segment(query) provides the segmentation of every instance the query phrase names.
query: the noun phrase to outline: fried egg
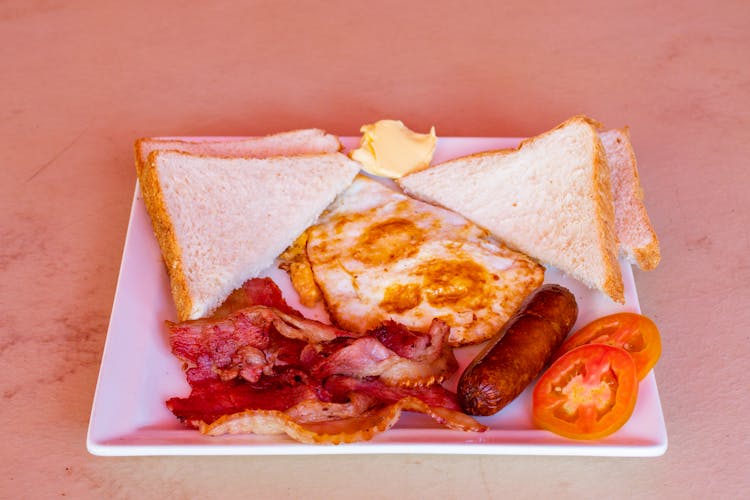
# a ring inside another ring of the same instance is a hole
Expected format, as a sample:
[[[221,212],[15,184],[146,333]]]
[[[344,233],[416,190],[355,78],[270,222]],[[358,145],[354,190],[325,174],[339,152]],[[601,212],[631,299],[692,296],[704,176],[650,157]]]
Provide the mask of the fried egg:
[[[427,331],[434,317],[440,318],[450,326],[449,343],[455,346],[480,342],[493,336],[520,306],[526,296],[542,283],[545,269],[524,255],[509,249],[487,232],[456,213],[413,199],[365,176],[359,176],[308,231],[306,254],[332,321],[341,328],[363,334],[389,318],[417,331]]]

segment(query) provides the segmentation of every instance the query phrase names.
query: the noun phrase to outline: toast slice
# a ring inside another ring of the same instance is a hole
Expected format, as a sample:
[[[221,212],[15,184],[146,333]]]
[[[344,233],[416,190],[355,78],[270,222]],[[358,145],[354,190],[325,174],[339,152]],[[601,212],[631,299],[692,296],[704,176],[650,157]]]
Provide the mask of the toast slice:
[[[620,247],[620,255],[646,271],[654,269],[660,261],[660,250],[658,240],[643,202],[643,193],[640,183],[635,155],[629,136],[629,128],[610,130],[600,134],[610,168],[615,210],[615,225]]]
[[[223,157],[263,158],[271,156],[284,156],[301,154],[330,153],[340,151],[342,146],[338,138],[319,129],[302,129],[264,136],[239,139],[202,141],[198,142],[172,139],[140,138],[135,143],[136,168],[139,179],[141,171],[148,160],[149,154],[155,150],[173,150],[206,156]]]
[[[609,168],[598,131],[599,123],[583,116],[575,116],[550,131],[526,140],[516,149],[486,152],[452,160],[406,176],[397,181],[406,192],[420,199],[446,207],[459,213],[488,230],[511,247],[545,264],[553,266],[593,288],[601,290],[617,302],[624,302],[624,287],[617,256],[617,240],[614,225],[614,211]]]
[[[359,164],[340,153],[272,157],[263,159],[206,157],[182,152],[156,150],[151,153],[141,172],[141,188],[170,279],[171,289],[180,321],[208,316],[234,290],[272,265],[276,257],[295,240],[352,181],[359,170]]]

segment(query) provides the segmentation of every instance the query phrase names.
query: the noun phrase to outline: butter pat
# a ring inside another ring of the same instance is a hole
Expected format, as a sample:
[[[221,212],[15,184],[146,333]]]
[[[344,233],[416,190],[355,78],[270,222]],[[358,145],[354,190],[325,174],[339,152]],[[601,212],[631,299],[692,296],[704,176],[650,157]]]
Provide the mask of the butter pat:
[[[409,173],[429,166],[433,156],[437,140],[433,126],[428,134],[422,134],[416,133],[407,128],[401,121],[393,120],[381,120],[375,123],[362,126],[360,130],[363,134],[359,148],[351,152],[350,157],[362,164],[364,170],[374,175],[396,179]]]

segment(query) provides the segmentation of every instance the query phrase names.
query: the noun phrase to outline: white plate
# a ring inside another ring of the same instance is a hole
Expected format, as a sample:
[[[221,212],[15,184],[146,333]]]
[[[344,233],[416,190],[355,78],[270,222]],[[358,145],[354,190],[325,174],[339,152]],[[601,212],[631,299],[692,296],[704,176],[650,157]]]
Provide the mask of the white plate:
[[[89,452],[99,455],[239,455],[416,453],[617,456],[659,456],[667,450],[667,434],[653,371],[641,383],[637,405],[631,418],[623,428],[607,438],[591,442],[569,440],[533,427],[530,416],[530,388],[497,415],[477,418],[491,429],[483,433],[468,433],[445,429],[421,414],[404,413],[396,426],[368,442],[344,445],[308,445],[295,442],[285,436],[242,435],[207,437],[183,426],[165,406],[165,401],[172,396],[187,396],[189,390],[179,362],[170,352],[163,321],[176,318],[166,274],[137,183],[136,185],[119,278],[88,430],[87,445]],[[577,327],[603,315],[621,311],[640,311],[631,266],[623,263],[626,303],[619,305],[552,269],[548,269],[545,280],[566,286],[575,294],[580,310]],[[440,138],[435,156],[436,162],[479,151],[516,146],[519,139],[499,138]],[[286,275],[275,268],[268,272],[281,287],[291,305],[301,308]],[[462,369],[479,349],[473,347],[456,350]],[[345,146],[356,145],[358,138],[343,138]],[[455,390],[457,375],[447,382],[448,387]]]

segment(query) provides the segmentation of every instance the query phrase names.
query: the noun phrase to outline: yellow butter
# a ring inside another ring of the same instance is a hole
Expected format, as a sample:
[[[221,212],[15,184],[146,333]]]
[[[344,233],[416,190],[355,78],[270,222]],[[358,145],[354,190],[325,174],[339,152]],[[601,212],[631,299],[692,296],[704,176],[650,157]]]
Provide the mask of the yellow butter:
[[[409,173],[429,166],[433,156],[437,140],[434,127],[426,134],[415,133],[406,127],[400,120],[381,120],[372,124],[362,126],[360,130],[363,134],[359,148],[351,152],[350,157],[362,164],[365,171],[374,175],[392,178],[399,178]]]

